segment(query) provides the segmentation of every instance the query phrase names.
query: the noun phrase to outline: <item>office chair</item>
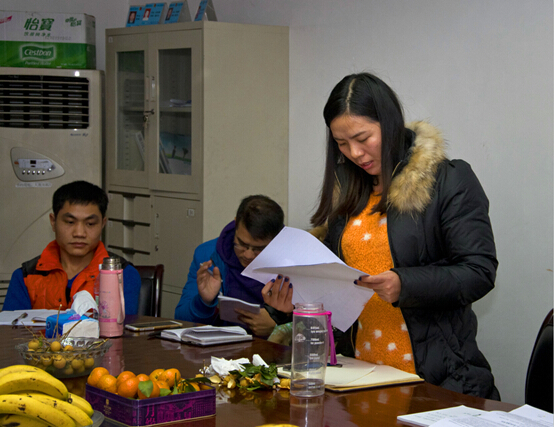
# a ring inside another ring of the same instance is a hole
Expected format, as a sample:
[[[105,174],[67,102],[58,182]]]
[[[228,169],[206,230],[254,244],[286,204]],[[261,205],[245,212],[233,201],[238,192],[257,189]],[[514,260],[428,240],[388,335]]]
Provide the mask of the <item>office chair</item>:
[[[160,317],[161,311],[161,296],[163,280],[164,266],[162,263],[157,265],[134,265],[141,277],[141,286],[139,298],[138,315],[145,315],[149,316]]]
[[[525,389],[525,403],[535,407],[553,413],[553,310],[551,310],[546,317],[539,331],[531,356],[527,373]]]

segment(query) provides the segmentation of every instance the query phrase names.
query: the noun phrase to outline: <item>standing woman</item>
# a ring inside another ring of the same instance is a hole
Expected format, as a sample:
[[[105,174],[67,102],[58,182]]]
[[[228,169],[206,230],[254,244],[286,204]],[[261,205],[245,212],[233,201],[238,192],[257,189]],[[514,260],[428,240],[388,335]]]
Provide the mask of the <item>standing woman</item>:
[[[328,133],[326,168],[318,209],[311,219],[313,225],[327,230],[325,243],[350,266],[368,273],[355,282],[376,291],[355,323],[339,341],[338,351],[374,363],[390,365],[409,372],[414,372],[429,382],[457,392],[493,399],[500,399],[489,364],[476,344],[477,318],[470,305],[487,294],[494,286],[497,264],[493,234],[488,214],[488,200],[470,165],[463,161],[447,159],[442,134],[428,123],[418,122],[405,125],[401,106],[394,92],[380,79],[368,73],[348,75],[334,87],[323,111]]]

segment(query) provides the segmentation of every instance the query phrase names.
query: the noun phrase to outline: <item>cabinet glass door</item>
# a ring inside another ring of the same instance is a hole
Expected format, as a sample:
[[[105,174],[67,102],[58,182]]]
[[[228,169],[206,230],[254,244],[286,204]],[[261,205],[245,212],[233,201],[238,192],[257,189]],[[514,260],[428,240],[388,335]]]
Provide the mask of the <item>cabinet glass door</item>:
[[[159,154],[158,173],[163,174],[191,175],[191,166],[193,154],[191,144],[192,133],[191,124],[191,105],[192,101],[191,82],[191,48],[165,49],[159,51],[159,143],[158,148]]]
[[[150,72],[153,80],[151,86],[157,88],[151,93],[149,104],[154,111],[152,120],[156,120],[157,126],[149,127],[146,137],[156,154],[150,157],[150,185],[153,189],[186,193],[199,193],[202,162],[201,142],[202,102],[201,32],[197,30],[176,33],[152,34],[149,45],[150,63],[155,64],[156,70]]]
[[[109,36],[107,40],[106,51],[106,115],[107,151],[107,170],[108,180],[112,184],[144,188],[148,188],[148,155],[151,150],[148,146],[146,136],[146,124],[145,119],[150,119],[150,115],[146,112],[147,108],[148,74],[148,36],[144,34]]]
[[[144,51],[117,52],[117,121],[118,125],[116,141],[116,168],[120,170],[139,171],[145,171],[144,118],[145,80]]]

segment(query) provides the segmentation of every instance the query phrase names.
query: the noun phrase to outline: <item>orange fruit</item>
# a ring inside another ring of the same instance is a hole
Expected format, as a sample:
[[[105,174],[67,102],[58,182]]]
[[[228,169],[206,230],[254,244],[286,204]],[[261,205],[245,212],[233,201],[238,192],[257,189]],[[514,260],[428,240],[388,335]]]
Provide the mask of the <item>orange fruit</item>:
[[[193,387],[194,387],[196,391],[200,391],[200,387],[198,383],[199,382],[190,382],[187,384],[189,384]]]
[[[159,397],[160,393],[160,388],[156,381],[152,381],[152,385],[153,385],[152,391],[149,397],[152,398]],[[147,396],[142,393],[140,389],[138,389],[138,398],[140,399],[144,399],[148,398]]]
[[[153,370],[149,376],[149,379],[153,381],[156,381],[162,378],[159,377],[163,374],[163,372],[166,370],[164,369],[155,369],[154,372]]]
[[[100,378],[104,375],[109,374],[109,372],[106,368],[102,367],[95,367],[91,372],[87,380],[87,384],[96,387]]]
[[[171,388],[167,382],[162,380],[161,380],[156,381],[156,382],[160,389],[164,388],[170,390]]]
[[[136,398],[138,391],[139,380],[135,377],[130,377],[121,381],[117,386],[117,394],[120,396],[130,398]]]
[[[137,376],[132,372],[130,371],[122,371],[117,377],[117,386],[119,386],[121,382],[122,382],[130,378],[133,378]]]
[[[112,393],[116,393],[117,391],[117,379],[112,375],[108,374],[101,376],[97,384],[97,387],[101,389]]]
[[[175,368],[170,368],[172,369],[165,370],[161,376],[160,375],[160,379],[167,382],[171,389],[181,378],[181,375],[179,370]]]
[[[138,381],[145,381],[150,380],[149,376],[143,373],[140,374],[135,377],[140,380]]]

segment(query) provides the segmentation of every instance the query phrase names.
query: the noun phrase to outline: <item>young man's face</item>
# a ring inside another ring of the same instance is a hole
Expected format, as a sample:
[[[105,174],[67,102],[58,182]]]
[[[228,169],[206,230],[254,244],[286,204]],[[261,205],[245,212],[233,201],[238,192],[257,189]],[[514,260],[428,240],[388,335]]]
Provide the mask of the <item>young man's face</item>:
[[[238,223],[235,230],[234,247],[234,251],[243,267],[247,267],[266,246],[270,243],[272,239],[260,240],[254,239],[242,223]]]
[[[80,258],[93,254],[97,247],[100,240],[102,230],[106,222],[107,218],[103,218],[98,205],[91,203],[86,205],[78,204],[71,204],[67,201],[54,218],[54,214],[50,214],[50,221],[57,242],[63,255]]]

